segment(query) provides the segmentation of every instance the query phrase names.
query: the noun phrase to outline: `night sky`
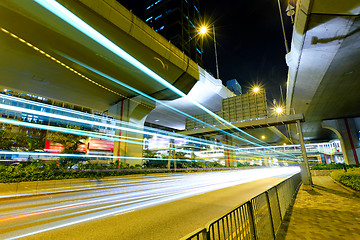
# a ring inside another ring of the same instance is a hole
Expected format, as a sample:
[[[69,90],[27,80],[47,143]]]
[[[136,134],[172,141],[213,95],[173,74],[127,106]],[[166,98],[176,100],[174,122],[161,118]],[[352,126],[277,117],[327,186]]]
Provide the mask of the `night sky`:
[[[238,1],[230,0],[200,0],[200,11],[205,22],[215,25],[220,78],[224,84],[228,80],[236,78],[242,87],[244,92],[249,91],[250,86],[256,83],[260,84],[266,89],[268,101],[274,100],[281,101],[280,86],[282,86],[284,98],[286,93],[287,67],[285,60],[286,51],[282,32],[277,0]],[[216,76],[214,46],[210,37],[208,41],[204,43],[204,68]],[[146,0],[117,0],[123,5],[134,12],[138,16],[143,19]],[[290,48],[292,30],[292,26],[290,17],[286,16],[285,10],[289,0],[281,0],[287,40]]]

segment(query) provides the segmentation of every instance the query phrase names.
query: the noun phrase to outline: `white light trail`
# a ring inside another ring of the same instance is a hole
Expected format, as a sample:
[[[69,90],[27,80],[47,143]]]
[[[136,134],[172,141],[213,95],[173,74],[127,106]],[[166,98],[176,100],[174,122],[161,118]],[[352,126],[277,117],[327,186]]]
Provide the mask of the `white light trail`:
[[[48,204],[40,202],[38,206],[32,202],[24,203],[29,205],[29,211],[20,213],[16,212],[12,213],[11,207],[4,209],[9,212],[6,214],[2,213],[1,221],[3,234],[0,234],[0,239],[16,239],[57,229],[101,218],[157,205],[224,188],[248,182],[271,177],[287,177],[299,172],[299,168],[289,167],[291,168],[269,168],[205,173],[179,174],[171,176],[167,175],[151,177],[151,182],[145,185],[139,180],[137,185],[129,185],[124,193],[118,193],[120,189],[111,187],[100,192],[96,189],[83,192],[78,192],[63,196],[53,195],[51,200]],[[18,227],[14,232],[13,229],[14,220]],[[121,180],[125,187],[127,182],[123,177]],[[171,181],[157,182],[164,180],[172,180]],[[37,216],[37,215],[41,216],[41,222]],[[33,227],[28,227],[30,223]],[[19,227],[24,225],[24,229]]]

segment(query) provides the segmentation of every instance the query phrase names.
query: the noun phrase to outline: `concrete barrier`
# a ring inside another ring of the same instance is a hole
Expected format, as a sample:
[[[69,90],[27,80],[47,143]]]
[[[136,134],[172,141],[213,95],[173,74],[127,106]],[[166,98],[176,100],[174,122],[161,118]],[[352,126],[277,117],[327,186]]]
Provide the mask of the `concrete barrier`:
[[[57,192],[80,191],[86,184],[86,188],[91,187],[102,185],[107,182],[106,178],[101,180],[81,179],[70,179],[60,180],[38,181],[29,182],[11,183],[0,183],[0,199],[12,197],[20,197],[25,196],[45,194]]]

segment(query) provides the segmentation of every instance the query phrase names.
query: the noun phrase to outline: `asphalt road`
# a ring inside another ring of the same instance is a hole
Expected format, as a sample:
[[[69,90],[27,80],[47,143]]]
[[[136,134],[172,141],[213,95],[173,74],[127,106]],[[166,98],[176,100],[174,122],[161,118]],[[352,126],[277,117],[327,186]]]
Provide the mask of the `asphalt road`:
[[[299,171],[299,168],[267,168],[259,169],[200,173],[194,173],[117,178],[108,180],[108,184],[90,188],[83,186],[88,190],[62,193],[49,193],[45,195],[0,200],[0,239],[178,239],[200,227],[202,227],[208,222],[280,182],[287,177]]]

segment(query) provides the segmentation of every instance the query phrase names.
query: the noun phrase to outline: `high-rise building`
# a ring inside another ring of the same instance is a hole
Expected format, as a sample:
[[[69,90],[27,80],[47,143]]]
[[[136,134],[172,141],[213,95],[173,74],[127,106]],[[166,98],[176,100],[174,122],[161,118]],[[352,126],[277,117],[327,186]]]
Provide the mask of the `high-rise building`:
[[[226,83],[227,88],[233,92],[237,95],[241,95],[242,94],[242,90],[241,86],[236,79],[231,79],[233,80],[228,80]]]
[[[200,23],[199,0],[147,0],[145,12],[145,22],[160,34],[170,41],[192,59],[201,65],[202,61],[202,49],[200,39],[197,35],[198,35],[197,29]]]

